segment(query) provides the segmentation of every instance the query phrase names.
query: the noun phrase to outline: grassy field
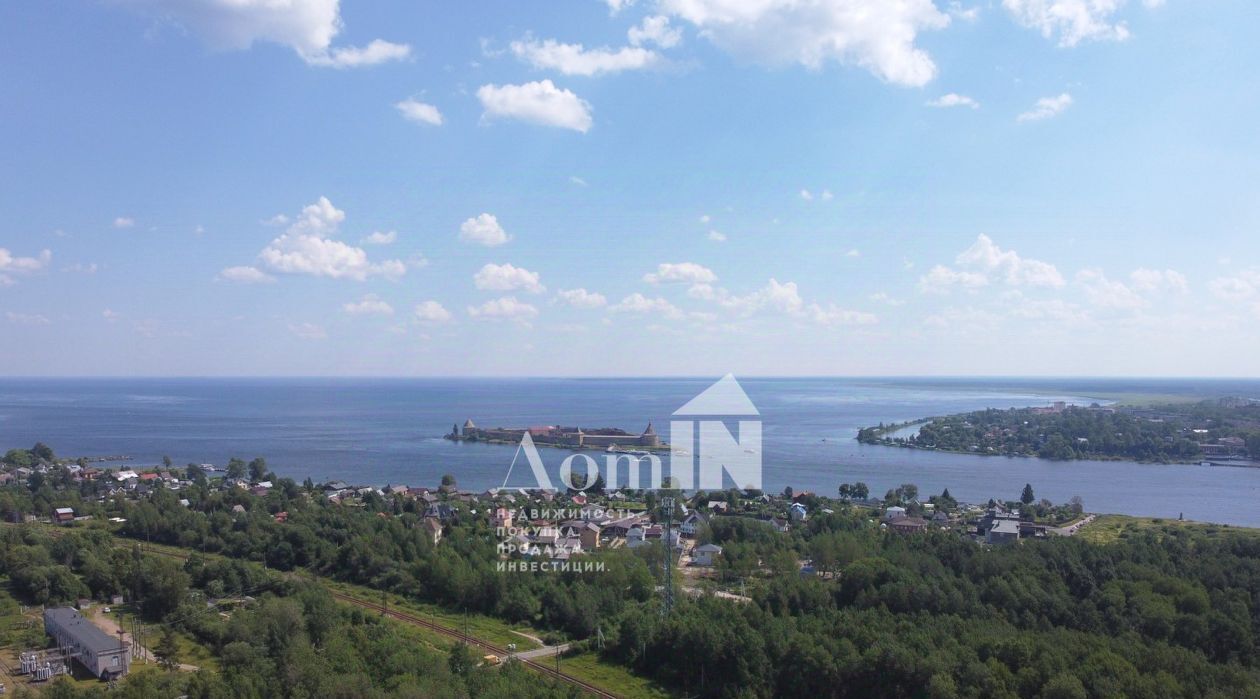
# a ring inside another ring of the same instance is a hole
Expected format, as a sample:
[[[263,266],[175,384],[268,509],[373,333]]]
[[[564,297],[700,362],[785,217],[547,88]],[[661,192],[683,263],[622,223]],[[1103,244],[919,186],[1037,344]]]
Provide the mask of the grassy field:
[[[1083,527],[1077,535],[1092,543],[1105,545],[1139,533],[1152,532],[1169,534],[1179,529],[1192,529],[1204,532],[1209,536],[1230,533],[1243,533],[1254,536],[1260,536],[1260,529],[1254,529],[1171,519],[1135,517],[1120,515],[1100,515],[1096,520]]]
[[[602,660],[595,652],[587,652],[576,655],[563,657],[561,661],[561,671],[597,686],[608,688],[626,699],[667,699],[673,695],[660,686],[648,679],[632,674],[627,668]]]

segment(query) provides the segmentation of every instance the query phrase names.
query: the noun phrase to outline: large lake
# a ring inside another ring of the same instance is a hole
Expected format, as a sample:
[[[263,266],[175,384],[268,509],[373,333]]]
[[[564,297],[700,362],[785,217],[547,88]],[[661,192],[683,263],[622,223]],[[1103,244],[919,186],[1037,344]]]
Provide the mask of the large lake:
[[[667,440],[670,414],[713,382],[715,378],[693,379],[0,379],[0,448],[25,447],[42,440],[64,456],[129,455],[137,466],[156,464],[167,454],[177,463],[224,463],[232,456],[265,456],[273,471],[292,477],[370,484],[435,485],[444,473],[455,474],[462,488],[479,489],[501,485],[516,451],[514,447],[453,443],[441,437],[469,417],[482,427],[555,424],[618,427],[637,432],[652,420]],[[991,407],[1021,407],[1063,400],[1080,404],[1127,393],[1260,396],[1260,381],[1145,380],[1035,380],[787,379],[755,378],[741,381],[763,420],[764,488],[776,492],[788,486],[832,495],[841,482],[865,481],[876,495],[901,483],[916,483],[925,494],[948,489],[960,500],[983,503],[991,497],[1014,499],[1029,482],[1038,496],[1061,502],[1079,494],[1091,511],[1190,519],[1260,527],[1260,469],[970,456],[860,445],[853,439],[858,427]],[[566,452],[544,449],[541,453],[553,474]],[[529,470],[519,464],[509,485],[529,485]]]

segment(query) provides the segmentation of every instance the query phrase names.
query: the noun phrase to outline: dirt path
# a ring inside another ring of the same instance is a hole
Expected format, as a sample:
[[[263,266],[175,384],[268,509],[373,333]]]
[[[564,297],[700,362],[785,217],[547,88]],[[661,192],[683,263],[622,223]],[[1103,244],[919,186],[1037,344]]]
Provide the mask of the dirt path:
[[[122,629],[115,618],[104,612],[104,607],[93,607],[90,618],[95,624],[107,633],[115,637],[119,637],[119,632],[123,631],[121,643],[131,643],[132,635]],[[148,648],[140,645],[140,653],[133,653],[133,661],[142,659],[147,662],[158,663],[157,659]],[[181,671],[194,672],[198,670],[198,666],[181,663],[178,667]]]

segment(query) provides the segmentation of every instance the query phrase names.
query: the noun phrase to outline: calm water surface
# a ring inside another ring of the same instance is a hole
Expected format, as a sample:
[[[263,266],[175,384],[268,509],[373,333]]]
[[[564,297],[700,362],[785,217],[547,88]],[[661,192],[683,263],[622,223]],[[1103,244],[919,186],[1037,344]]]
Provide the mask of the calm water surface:
[[[712,379],[0,379],[0,447],[27,446],[43,440],[61,455],[130,455],[137,466],[156,464],[167,454],[178,463],[224,463],[232,456],[265,456],[275,472],[292,477],[374,484],[435,485],[443,473],[455,473],[462,488],[481,489],[502,484],[514,447],[451,443],[440,436],[469,417],[482,426],[518,426],[560,423],[585,427],[614,426],[637,432],[651,419],[666,438],[670,413],[712,383]],[[901,483],[915,483],[927,494],[947,488],[960,500],[982,502],[991,497],[1015,499],[1025,483],[1032,483],[1037,495],[1059,502],[1079,494],[1092,511],[1191,519],[1260,527],[1260,469],[969,456],[859,445],[853,438],[858,427],[976,409],[1043,405],[1056,399],[1085,404],[1106,396],[1140,391],[1260,396],[1260,381],[971,380],[746,379],[742,383],[763,417],[764,488],[779,492],[785,485],[832,495],[841,482],[865,481],[877,495]],[[544,458],[553,473],[566,452],[543,449]],[[515,471],[510,485],[528,485],[528,469]]]

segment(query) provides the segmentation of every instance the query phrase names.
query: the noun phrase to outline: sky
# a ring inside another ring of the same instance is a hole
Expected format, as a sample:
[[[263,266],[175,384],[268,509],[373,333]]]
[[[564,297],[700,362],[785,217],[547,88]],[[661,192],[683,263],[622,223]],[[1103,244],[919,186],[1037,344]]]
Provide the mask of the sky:
[[[420,2],[413,0],[48,0],[0,3],[0,376],[342,376],[903,375],[1260,376],[1260,6],[1252,0],[599,0]]]

